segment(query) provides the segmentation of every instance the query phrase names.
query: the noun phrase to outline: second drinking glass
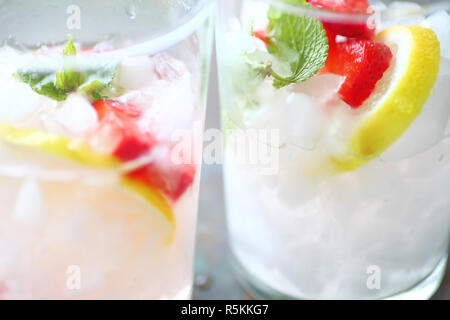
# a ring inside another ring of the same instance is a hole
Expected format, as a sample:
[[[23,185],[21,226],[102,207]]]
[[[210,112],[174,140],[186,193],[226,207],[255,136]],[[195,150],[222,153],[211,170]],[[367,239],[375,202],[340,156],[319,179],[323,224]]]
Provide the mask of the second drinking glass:
[[[235,269],[240,281],[259,298],[351,298],[355,299],[394,298],[429,298],[437,288],[445,271],[450,228],[450,174],[449,105],[450,57],[448,1],[436,2],[430,7],[409,2],[377,3],[370,7],[366,0],[345,1],[299,0],[268,1],[250,0],[222,0],[220,4],[217,38],[223,128],[225,135],[225,160],[224,173],[229,236]]]

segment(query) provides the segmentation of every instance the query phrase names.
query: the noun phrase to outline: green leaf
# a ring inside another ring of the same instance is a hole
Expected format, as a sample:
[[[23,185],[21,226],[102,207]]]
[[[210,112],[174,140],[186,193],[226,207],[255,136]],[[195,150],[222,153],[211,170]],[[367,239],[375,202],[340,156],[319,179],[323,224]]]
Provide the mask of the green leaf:
[[[73,43],[71,35],[69,35],[69,38],[68,43],[63,51],[63,55],[66,56],[75,56],[76,54],[76,49],[74,43]]]
[[[118,95],[120,92],[119,88],[116,88],[112,83],[114,79],[116,73],[117,65],[110,63],[99,66],[95,69],[90,69],[85,71],[85,82],[78,88],[78,92],[87,95],[92,102],[94,102],[100,99]]]
[[[59,88],[55,85],[56,80],[55,77],[55,73],[51,71],[42,72],[28,71],[22,71],[18,70],[14,75],[18,80],[28,84],[34,91],[42,95],[44,95],[58,101],[62,101],[66,99],[67,93],[63,90]]]
[[[63,69],[59,71],[18,70],[15,75],[18,80],[28,84],[32,89],[38,93],[59,101],[65,100],[70,92],[77,91],[86,95],[91,101],[95,101],[107,94],[112,95],[119,92],[117,88],[113,88],[112,83],[116,73],[117,65],[112,63],[106,63],[80,71],[75,61],[76,49],[69,35],[69,40],[63,52],[64,61],[63,62]]]
[[[73,43],[71,36],[69,34],[69,39],[68,43],[63,51],[63,70],[56,73],[56,87],[67,92],[73,91],[77,88],[82,84],[84,80],[83,74],[76,70],[75,60],[74,58],[76,55],[76,49]]]
[[[57,88],[53,82],[49,82],[44,84],[38,89],[35,89],[35,91],[42,95],[44,95],[58,101],[64,101],[67,97],[67,93],[61,89]]]
[[[273,77],[273,86],[277,88],[283,87],[291,83],[295,83],[307,80],[313,76],[324,66],[328,53],[328,42],[325,31],[321,23],[316,19],[306,16],[301,16],[288,14],[272,6],[268,12],[268,20],[267,33],[268,37],[267,48],[273,59],[264,63],[258,63],[252,67],[257,69],[265,76],[269,76]],[[290,4],[304,6],[310,6],[303,0],[283,0]]]
[[[84,82],[80,87],[79,85],[78,91],[84,93],[88,93],[94,91],[101,91],[107,86],[111,84],[115,76],[117,67],[116,64],[105,64],[96,67],[95,69],[89,69],[84,71]]]
[[[92,102],[95,102],[103,98],[101,94],[97,91],[93,91],[91,92]]]

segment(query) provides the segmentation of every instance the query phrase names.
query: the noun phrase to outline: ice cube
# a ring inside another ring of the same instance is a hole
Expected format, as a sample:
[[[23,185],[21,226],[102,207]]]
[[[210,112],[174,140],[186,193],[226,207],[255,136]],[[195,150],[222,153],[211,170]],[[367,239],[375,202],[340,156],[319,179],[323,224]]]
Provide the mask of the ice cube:
[[[45,212],[43,195],[38,183],[36,180],[30,178],[25,180],[21,186],[18,193],[14,206],[12,213],[12,219],[19,222],[36,225],[42,225],[45,221]]]
[[[286,117],[284,112],[286,101],[290,93],[285,87],[275,91],[269,82],[264,82],[258,90],[255,96],[259,101],[259,103],[251,112],[247,112],[247,119],[245,119],[245,125],[248,129],[265,130],[278,130],[279,134],[279,143],[275,146],[280,146],[287,143],[287,138],[285,128]],[[270,143],[264,140],[265,137],[260,137],[264,143]]]
[[[374,1],[369,4],[375,9],[381,11],[381,10],[385,10],[387,7],[387,5],[381,1]]]
[[[192,89],[192,78],[190,73],[184,72],[179,79],[173,79],[169,81],[160,81],[156,82],[151,86],[144,90],[136,91],[132,91],[120,97],[120,101],[131,104],[144,110],[138,122],[139,127],[144,131],[151,131],[154,136],[161,140],[170,140],[173,132],[176,130],[185,130],[191,127],[194,119],[195,106],[194,102],[195,100]]]
[[[38,109],[39,105],[40,96],[30,88],[30,86],[24,83],[19,82],[10,75],[8,77],[4,77],[0,83],[0,122],[5,123],[16,124],[27,119],[29,117]]]
[[[120,141],[121,137],[119,132],[113,128],[110,124],[102,124],[95,132],[95,133],[90,136],[88,142],[89,146],[99,154],[110,154],[113,152]]]
[[[450,16],[444,9],[433,14],[426,19],[425,25],[431,28],[436,34],[440,42],[441,52],[441,56],[446,57],[444,58],[450,59]]]
[[[161,54],[158,54],[152,57],[156,76],[158,79],[171,82],[181,78],[188,70],[185,64],[181,61],[176,59],[165,53]]]
[[[249,28],[252,26],[255,31],[265,30],[268,23],[267,14],[268,8],[268,4],[260,1],[248,0],[250,1],[244,1],[242,5],[241,13],[242,27],[245,28]]]
[[[96,111],[87,99],[78,94],[71,94],[66,99],[56,113],[56,119],[63,127],[69,131],[69,134],[78,136],[83,135],[88,133],[96,127],[98,122]]]
[[[249,35],[245,33],[237,32],[230,32],[223,35],[224,39],[223,40],[224,45],[223,49],[226,49],[226,54],[223,54],[222,50],[219,51],[218,54],[223,57],[224,61],[220,61],[224,67],[229,68],[235,65],[237,61],[241,61],[243,53],[252,51],[256,49],[254,38]]]
[[[299,93],[292,93],[286,100],[286,108],[285,112],[286,120],[286,125],[282,129],[286,131],[287,140],[289,144],[296,145],[308,149],[314,148],[321,136],[323,129],[326,125],[326,118],[322,108],[308,95]]]
[[[319,104],[308,95],[300,92],[290,92],[285,89],[283,90],[278,90],[272,97],[267,99],[265,103],[261,104],[246,123],[247,127],[253,129],[274,129],[279,130],[280,145],[287,143],[295,145],[303,148],[310,149],[315,146],[325,125],[325,116]]]
[[[138,89],[149,85],[156,76],[155,71],[155,65],[153,61],[150,57],[144,56],[139,57],[125,58],[119,65],[117,71],[117,84],[122,87],[133,90],[134,89]]]
[[[419,4],[412,2],[398,1],[394,1],[388,5],[388,19],[382,21],[381,29],[389,26],[402,25],[416,25],[425,19],[422,13],[422,8]]]
[[[389,9],[397,9],[408,10],[408,12],[420,12],[421,8],[422,7],[418,4],[414,2],[402,1],[393,1],[388,5]]]
[[[331,96],[335,95],[341,85],[343,81],[343,77],[338,75],[332,74],[325,74],[321,75],[318,75],[312,78],[307,81],[298,83],[293,86],[293,91],[305,93],[306,94],[317,99],[319,101],[324,101],[328,100]]]

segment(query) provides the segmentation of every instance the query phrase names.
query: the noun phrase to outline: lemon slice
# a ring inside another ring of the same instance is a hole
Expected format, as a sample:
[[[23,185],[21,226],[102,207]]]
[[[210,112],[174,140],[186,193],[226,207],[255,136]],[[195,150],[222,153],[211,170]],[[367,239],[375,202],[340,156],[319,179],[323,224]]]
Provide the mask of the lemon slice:
[[[438,74],[440,59],[440,51],[439,42],[434,32],[430,29],[417,26],[395,26],[386,29],[377,35],[376,40],[387,44],[394,53],[394,58],[389,67],[371,95],[361,108],[366,108],[354,130],[350,134],[346,151],[341,154],[332,156],[331,160],[336,170],[340,172],[353,170],[376,158],[390,146],[405,132],[421,111],[430,94]]]
[[[157,190],[139,181],[125,176],[121,178],[120,185],[133,193],[137,195],[146,202],[151,204],[162,214],[169,223],[172,231],[176,230],[175,229],[175,223],[174,214],[170,206],[167,202],[163,195]],[[171,243],[174,237],[174,233],[172,232],[168,243]]]
[[[88,146],[82,143],[75,142],[63,137],[54,134],[36,130],[16,128],[8,125],[0,124],[0,140],[4,143],[15,146],[28,148],[36,150],[73,161],[85,165],[102,168],[113,168],[121,166],[119,160],[114,157],[107,155],[102,155],[94,153]]]
[[[35,130],[18,128],[0,123],[0,141],[6,144],[13,146],[27,148],[73,161],[85,165],[98,168],[118,168],[121,164],[119,160],[112,156],[98,154],[92,151],[86,144],[75,142],[63,137],[50,133]],[[169,223],[172,229],[175,230],[175,224],[174,215],[169,205],[162,194],[157,190],[147,185],[124,176],[121,178],[120,185],[135,194],[154,207],[162,214]]]

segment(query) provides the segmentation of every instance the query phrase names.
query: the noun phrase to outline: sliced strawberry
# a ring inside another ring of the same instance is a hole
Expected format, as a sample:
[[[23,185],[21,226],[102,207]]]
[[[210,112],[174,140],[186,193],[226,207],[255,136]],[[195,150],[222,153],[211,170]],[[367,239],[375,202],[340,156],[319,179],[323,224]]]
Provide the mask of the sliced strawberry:
[[[174,164],[169,161],[159,164],[156,162],[137,169],[129,173],[129,177],[143,182],[161,191],[171,199],[175,201],[184,193],[189,186],[191,186],[194,180],[196,171],[196,166],[193,164]]]
[[[307,0],[313,7],[320,8],[342,13],[363,14],[367,14],[369,7],[367,0]],[[357,23],[334,21],[328,21],[324,19],[321,19],[325,29],[327,29],[336,34],[348,37],[357,38],[363,38],[370,39],[374,34],[374,28],[370,28],[366,23]]]
[[[151,150],[158,142],[147,132],[142,132],[137,123],[138,120],[141,115],[141,111],[132,106],[117,101],[102,99],[97,101],[93,104],[98,116],[100,124],[100,128],[105,128],[112,140],[117,141],[112,154],[122,161],[129,161],[135,159]],[[196,167],[194,164],[174,164],[171,160],[168,152],[167,157],[145,165],[126,174],[132,178],[143,182],[150,186],[159,190],[175,202],[193,182],[195,177]]]
[[[333,50],[336,43],[336,34],[332,31],[328,29],[325,28],[326,34],[328,40],[329,50]]]
[[[129,161],[137,158],[150,150],[155,145],[156,141],[147,133],[143,133],[138,129],[137,121],[141,113],[140,111],[132,106],[124,104],[120,102],[111,100],[102,99],[95,102],[93,105],[97,112],[101,128],[103,126],[108,128],[117,143],[112,154],[123,161]]]
[[[369,6],[367,0],[308,0],[306,1],[314,7],[326,9],[338,12],[353,13],[357,14],[360,13],[366,13]]]
[[[265,43],[266,45],[267,43],[267,39],[266,41],[267,35],[267,34],[266,30],[261,30],[257,31],[254,31],[253,33],[254,37],[258,38],[259,39]]]
[[[96,111],[100,121],[104,120],[104,118],[111,114],[121,119],[128,121],[132,119],[137,119],[141,115],[141,111],[132,106],[125,104],[115,100],[101,99],[93,103],[93,107],[94,107]]]
[[[330,50],[328,58],[324,67],[321,72],[333,73],[345,76],[345,80],[339,90],[339,97],[353,108],[359,107],[370,95],[373,91],[377,82],[381,78],[388,67],[392,58],[392,54],[388,46],[378,42],[367,40],[349,39],[343,42],[339,42]]]
[[[116,148],[113,154],[118,158],[123,161],[129,161],[137,158],[148,151],[151,147],[150,143],[143,141],[139,138],[133,135],[124,135],[123,139],[119,143]]]

